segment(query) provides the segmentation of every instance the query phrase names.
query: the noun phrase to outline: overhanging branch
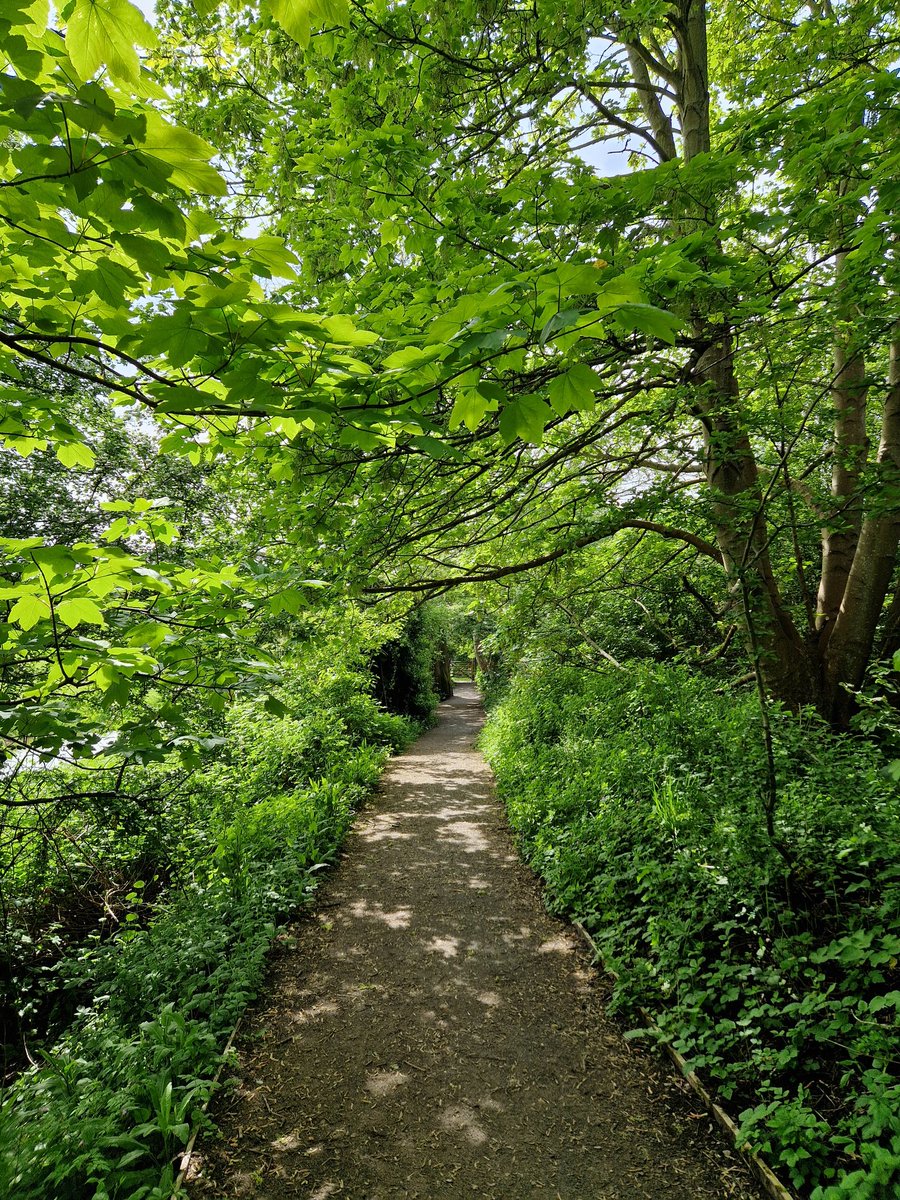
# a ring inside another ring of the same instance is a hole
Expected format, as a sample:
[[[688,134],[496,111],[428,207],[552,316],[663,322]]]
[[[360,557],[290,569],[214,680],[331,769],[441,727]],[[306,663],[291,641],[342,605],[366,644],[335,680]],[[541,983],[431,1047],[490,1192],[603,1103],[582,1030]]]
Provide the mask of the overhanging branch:
[[[362,589],[365,595],[429,594],[440,595],[458,586],[491,582],[548,565],[574,552],[612,536],[620,530],[630,528],[651,531],[665,538],[680,540],[721,564],[722,556],[717,547],[705,539],[688,531],[661,523],[635,519],[618,522],[614,527],[582,536],[564,546],[526,561],[502,566],[475,568],[470,572],[444,578],[420,580],[397,584],[372,585]]]

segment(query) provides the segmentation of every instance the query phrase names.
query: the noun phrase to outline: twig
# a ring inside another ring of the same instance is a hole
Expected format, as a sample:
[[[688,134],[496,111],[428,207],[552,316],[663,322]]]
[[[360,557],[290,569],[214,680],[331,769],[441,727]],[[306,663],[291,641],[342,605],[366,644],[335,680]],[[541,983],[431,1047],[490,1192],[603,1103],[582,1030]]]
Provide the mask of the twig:
[[[199,1122],[186,1147],[179,1164],[179,1171],[172,1189],[171,1200],[175,1200],[182,1187],[189,1169],[200,1127]],[[222,1060],[213,1078],[209,1096],[201,1108],[202,1115],[207,1112],[215,1087],[225,1067],[227,1055],[233,1044],[243,1019],[241,1016],[237,1021],[231,1032],[223,1052]]]

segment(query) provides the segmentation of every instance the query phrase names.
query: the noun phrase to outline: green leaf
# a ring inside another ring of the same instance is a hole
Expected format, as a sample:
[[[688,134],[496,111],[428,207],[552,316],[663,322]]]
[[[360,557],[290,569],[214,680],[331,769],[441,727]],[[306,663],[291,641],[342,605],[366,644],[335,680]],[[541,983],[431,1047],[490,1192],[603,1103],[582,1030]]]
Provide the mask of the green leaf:
[[[429,363],[441,356],[444,351],[444,347],[438,345],[421,348],[414,346],[408,346],[389,355],[383,360],[382,365],[385,369],[393,370],[408,369],[412,370]]]
[[[675,343],[677,333],[683,326],[682,320],[673,314],[651,305],[641,304],[624,304],[615,311],[615,321],[627,330],[637,330],[671,345]]]
[[[321,324],[336,344],[364,346],[373,344],[379,340],[379,336],[373,332],[357,328],[351,317],[343,314],[335,314],[324,319]]]
[[[20,597],[13,607],[9,616],[9,621],[20,626],[24,630],[29,630],[40,621],[48,618],[50,614],[49,604],[45,599],[33,594]]]
[[[311,34],[311,11],[314,6],[313,0],[269,0],[268,6],[274,19],[290,37],[304,49],[308,47]]]
[[[123,306],[127,292],[139,283],[138,277],[132,272],[118,263],[106,258],[96,258],[93,269],[79,274],[73,283],[72,288],[74,296],[81,297],[94,294],[111,307],[115,308]]]
[[[63,624],[73,629],[80,624],[91,624],[104,626],[106,622],[100,609],[94,601],[87,598],[74,598],[61,601],[56,607],[56,614]]]
[[[341,445],[356,447],[366,451],[378,449],[385,444],[383,439],[371,432],[355,426],[348,425],[341,430],[339,441]]]
[[[74,67],[81,77],[87,81],[101,66],[106,66],[114,78],[130,83],[137,83],[140,78],[140,63],[135,44],[152,49],[157,41],[155,32],[138,9],[126,0],[77,0],[66,31],[66,47]]]
[[[348,0],[268,0],[268,6],[275,21],[304,49],[308,46],[312,30],[331,24],[344,26],[348,24],[349,12]]]
[[[563,263],[547,276],[540,280],[541,289],[550,288],[558,289],[560,295],[567,297],[588,294],[601,290],[604,286],[604,276],[600,270],[592,264]]]
[[[288,588],[274,595],[269,598],[269,608],[274,616],[284,612],[294,615],[298,614],[302,608],[306,606],[306,601],[302,592],[295,588]]]
[[[105,531],[102,535],[105,541],[114,541],[126,534],[130,527],[130,522],[128,518],[123,516],[116,519]]]
[[[205,391],[185,385],[178,385],[161,389],[158,393],[166,398],[157,405],[156,411],[162,413],[188,413],[209,411],[210,408],[221,403],[221,398]]]
[[[463,423],[472,433],[476,430],[487,411],[497,408],[497,404],[479,388],[467,388],[460,391],[457,396],[449,420],[449,428],[451,432],[457,430]]]
[[[548,341],[553,339],[559,332],[575,324],[582,315],[582,311],[577,309],[566,309],[552,314],[543,326],[538,343],[542,348]]]
[[[160,114],[154,111],[147,111],[145,115],[146,125],[144,136],[138,140],[140,150],[165,164],[169,168],[168,177],[172,183],[186,191],[215,195],[226,195],[227,189],[226,180],[209,164],[215,150],[197,135],[182,127],[169,124]]]
[[[572,411],[591,411],[594,406],[594,394],[599,382],[594,372],[585,364],[579,363],[571,367],[568,371],[551,382],[548,388],[548,395],[554,410],[562,416]]]
[[[438,438],[428,435],[418,435],[411,438],[411,445],[428,456],[439,460],[464,461],[464,456],[458,448]]]
[[[70,469],[77,467],[90,470],[95,464],[95,456],[90,447],[83,443],[77,442],[72,442],[56,446],[56,456],[62,465]]]
[[[552,415],[552,409],[537,395],[525,395],[512,400],[502,410],[500,416],[500,433],[508,445],[518,437],[524,441],[539,444],[542,440],[545,427]]]
[[[242,252],[256,264],[263,265],[279,277],[293,279],[297,275],[294,269],[298,259],[286,246],[282,239],[271,235],[262,235],[247,240]]]

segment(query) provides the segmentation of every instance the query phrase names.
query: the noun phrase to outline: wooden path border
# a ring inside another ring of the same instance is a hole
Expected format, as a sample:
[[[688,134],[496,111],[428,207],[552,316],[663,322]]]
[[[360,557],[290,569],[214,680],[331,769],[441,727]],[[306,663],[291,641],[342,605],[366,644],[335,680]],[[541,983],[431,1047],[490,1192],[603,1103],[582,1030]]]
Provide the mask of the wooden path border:
[[[171,1195],[171,1200],[175,1200],[180,1192],[187,1175],[193,1155],[196,1141],[200,1131],[200,1123],[198,1122],[181,1156],[179,1164],[179,1171],[172,1188]],[[209,1096],[200,1111],[205,1114],[213,1097],[216,1086],[227,1063],[227,1056],[233,1045],[243,1019],[241,1015],[233,1027],[222,1054],[222,1059],[213,1078]]]
[[[712,1097],[695,1072],[689,1068],[687,1062],[661,1031],[651,1013],[641,1007],[639,1011],[648,1028],[658,1035],[660,1043],[687,1083],[719,1126],[728,1136],[734,1147],[747,1162],[755,1178],[772,1200],[796,1200],[795,1195],[780,1181],[771,1168],[758,1154],[747,1149],[738,1143],[738,1127],[734,1121]],[[616,972],[607,967],[594,939],[581,922],[576,919],[572,922],[594,954],[597,963],[605,973],[614,979],[618,979]]]

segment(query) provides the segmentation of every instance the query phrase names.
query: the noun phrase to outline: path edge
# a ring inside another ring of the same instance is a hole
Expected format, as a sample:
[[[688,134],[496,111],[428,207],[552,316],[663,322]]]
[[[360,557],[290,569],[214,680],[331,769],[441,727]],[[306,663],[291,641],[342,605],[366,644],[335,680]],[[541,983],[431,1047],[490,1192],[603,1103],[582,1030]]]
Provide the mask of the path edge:
[[[796,1200],[796,1196],[779,1179],[773,1170],[758,1153],[750,1150],[738,1141],[738,1127],[732,1118],[712,1097],[697,1075],[664,1034],[650,1012],[642,1007],[638,1010],[647,1027],[654,1032],[659,1042],[684,1079],[731,1142],[733,1147],[746,1161],[757,1181],[772,1200]],[[583,924],[576,918],[571,921],[593,953],[597,965],[610,977],[617,980],[618,974],[607,966],[598,945]]]

